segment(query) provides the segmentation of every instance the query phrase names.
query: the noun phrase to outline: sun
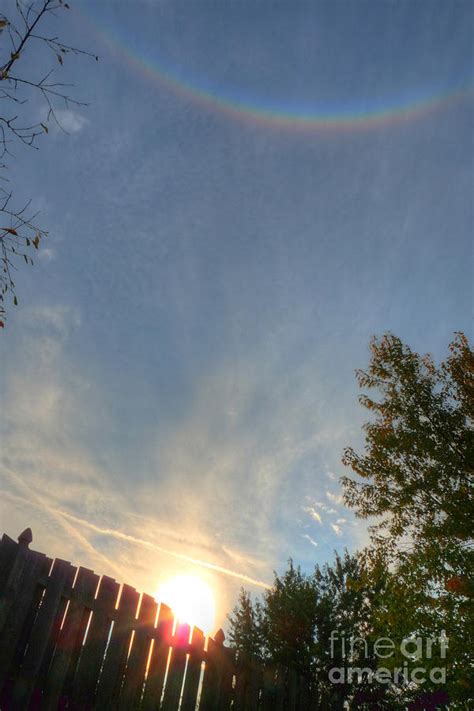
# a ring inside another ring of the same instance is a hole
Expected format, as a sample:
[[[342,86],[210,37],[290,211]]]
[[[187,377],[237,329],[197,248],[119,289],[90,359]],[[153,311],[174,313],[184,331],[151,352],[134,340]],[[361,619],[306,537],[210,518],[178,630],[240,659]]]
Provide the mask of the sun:
[[[199,628],[206,634],[211,634],[214,630],[216,610],[215,598],[213,592],[207,583],[199,577],[191,575],[181,575],[173,578],[161,584],[155,596],[157,600],[168,605],[180,622],[184,622]]]

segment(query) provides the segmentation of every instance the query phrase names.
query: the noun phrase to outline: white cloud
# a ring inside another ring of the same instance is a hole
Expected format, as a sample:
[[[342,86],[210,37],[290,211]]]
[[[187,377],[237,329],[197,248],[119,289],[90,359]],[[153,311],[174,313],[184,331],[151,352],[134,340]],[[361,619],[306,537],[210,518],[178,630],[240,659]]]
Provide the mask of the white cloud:
[[[38,253],[38,259],[45,262],[50,262],[54,260],[56,256],[56,251],[50,248],[41,247],[40,251]]]
[[[322,524],[322,519],[320,515],[314,508],[315,507],[303,507],[303,510],[308,513],[309,513],[312,518],[319,523]]]
[[[337,536],[341,536],[342,534],[343,533],[341,527],[336,524],[331,524],[331,527],[336,534]]]
[[[338,494],[335,494],[329,491],[326,491],[326,495],[327,497],[332,503],[337,504],[343,504],[343,499],[342,495]]]
[[[69,134],[74,134],[79,132],[89,123],[88,119],[77,112],[70,109],[56,110],[55,111],[56,116],[61,128]]]
[[[318,547],[318,543],[310,536],[307,534],[303,534],[302,537],[306,540],[314,547]]]

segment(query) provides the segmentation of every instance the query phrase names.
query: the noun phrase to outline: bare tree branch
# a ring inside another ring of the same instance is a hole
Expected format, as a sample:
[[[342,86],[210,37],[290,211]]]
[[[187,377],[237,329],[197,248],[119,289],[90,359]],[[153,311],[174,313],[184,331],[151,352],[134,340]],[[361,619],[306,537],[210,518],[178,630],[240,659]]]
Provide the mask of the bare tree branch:
[[[40,79],[22,73],[21,59],[29,48],[39,44],[53,52],[58,63],[62,68],[66,55],[85,56],[98,60],[96,55],[62,42],[59,36],[41,33],[40,29],[46,22],[48,16],[57,16],[58,12],[69,9],[69,5],[63,0],[16,0],[10,17],[0,14],[0,34],[5,33],[7,42],[3,42],[0,53],[0,170],[5,173],[9,167],[2,159],[13,156],[12,148],[15,144],[37,149],[37,138],[49,132],[48,122],[52,122],[66,134],[57,113],[58,105],[67,108],[71,106],[87,106],[85,102],[70,95],[71,84],[52,80],[54,70],[49,67]],[[47,235],[47,231],[36,223],[36,214],[30,212],[31,199],[24,201],[21,207],[13,206],[12,192],[0,187],[0,327],[4,326],[5,300],[10,295],[14,304],[18,304],[12,272],[16,271],[21,261],[32,264],[31,249],[38,249],[41,242]],[[28,115],[27,103],[33,94],[38,94],[43,101],[46,111],[44,120],[31,121]],[[0,180],[9,181],[5,175],[0,175]]]

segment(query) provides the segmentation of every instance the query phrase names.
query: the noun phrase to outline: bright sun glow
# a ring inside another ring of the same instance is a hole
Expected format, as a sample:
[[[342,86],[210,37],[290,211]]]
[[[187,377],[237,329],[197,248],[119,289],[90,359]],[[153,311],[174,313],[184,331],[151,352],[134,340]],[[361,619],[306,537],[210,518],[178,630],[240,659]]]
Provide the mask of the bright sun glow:
[[[168,605],[180,622],[184,622],[199,627],[206,635],[214,632],[216,606],[214,595],[210,587],[200,578],[190,575],[183,575],[174,578],[160,585],[156,595],[157,600]]]

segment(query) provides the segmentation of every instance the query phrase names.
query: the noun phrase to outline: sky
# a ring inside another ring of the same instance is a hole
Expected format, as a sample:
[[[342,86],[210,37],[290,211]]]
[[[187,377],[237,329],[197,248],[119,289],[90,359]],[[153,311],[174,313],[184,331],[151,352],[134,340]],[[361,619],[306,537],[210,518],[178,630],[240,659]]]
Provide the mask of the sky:
[[[367,525],[343,505],[339,477],[346,473],[340,459],[345,446],[363,447],[363,412],[353,371],[368,365],[370,337],[391,330],[416,350],[442,358],[456,329],[472,336],[473,30],[474,6],[469,2],[286,2],[146,0],[78,2],[46,24],[51,34],[100,58],[66,56],[63,68],[36,45],[21,57],[23,73],[37,76],[42,66],[54,66],[59,80],[72,82],[71,95],[89,103],[58,108],[61,131],[50,121],[37,151],[17,147],[8,174],[19,200],[30,197],[48,234],[33,268],[20,269],[16,279],[19,307],[11,308],[1,338],[1,403],[0,528],[14,538],[27,526],[33,527],[34,548],[109,575],[151,594],[173,574],[199,574],[215,591],[218,602],[216,627],[224,625],[242,585],[258,596],[291,558],[306,571],[333,560],[335,550],[356,550],[368,541]],[[33,96],[25,110],[35,119],[47,119],[45,105]]]

